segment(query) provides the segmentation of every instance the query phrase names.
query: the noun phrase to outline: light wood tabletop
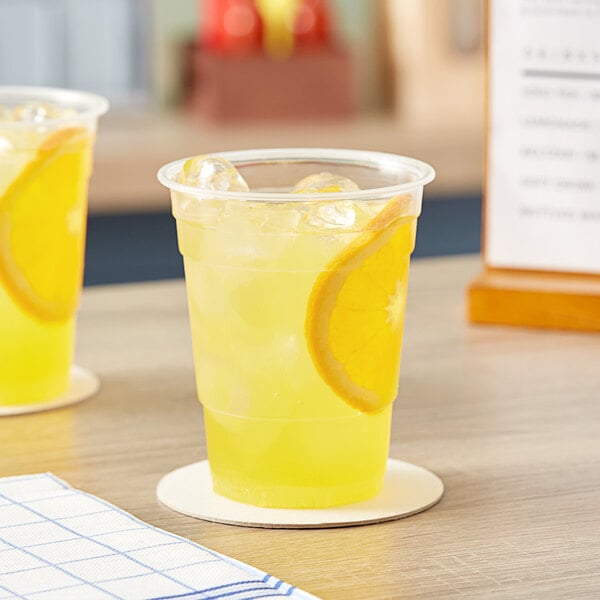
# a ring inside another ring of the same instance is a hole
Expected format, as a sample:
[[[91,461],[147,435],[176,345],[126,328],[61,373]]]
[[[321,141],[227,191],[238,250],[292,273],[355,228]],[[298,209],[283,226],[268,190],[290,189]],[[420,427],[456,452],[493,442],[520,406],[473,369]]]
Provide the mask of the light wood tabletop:
[[[447,490],[442,502],[427,512],[402,520],[375,525],[325,530],[268,530],[221,525],[187,518],[161,506],[155,496],[156,483],[165,472],[206,457],[200,404],[196,400],[185,292],[182,281],[163,282],[85,289],[79,320],[77,362],[100,375],[103,387],[96,397],[75,407],[0,420],[0,476],[50,471],[74,486],[108,500],[148,522],[253,565],[325,599],[470,598],[599,598],[600,586],[600,335],[468,325],[464,317],[465,286],[480,268],[478,257],[414,260],[411,278],[399,399],[395,406],[391,455],[427,467],[443,478]]]

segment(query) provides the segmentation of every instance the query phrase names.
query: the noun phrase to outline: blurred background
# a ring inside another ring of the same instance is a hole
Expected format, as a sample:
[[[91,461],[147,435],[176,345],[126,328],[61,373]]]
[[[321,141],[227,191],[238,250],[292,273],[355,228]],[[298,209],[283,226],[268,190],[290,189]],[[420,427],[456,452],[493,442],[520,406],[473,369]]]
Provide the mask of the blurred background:
[[[112,110],[100,122],[90,197],[90,214],[86,268],[86,285],[183,276],[167,191],[157,183],[155,173],[162,164],[184,156],[243,148],[309,146],[358,148],[406,154],[430,162],[437,171],[437,180],[427,188],[415,256],[478,252],[480,244],[484,85],[483,0],[35,0],[0,0],[0,85],[36,85],[66,87],[96,92],[109,98]]]

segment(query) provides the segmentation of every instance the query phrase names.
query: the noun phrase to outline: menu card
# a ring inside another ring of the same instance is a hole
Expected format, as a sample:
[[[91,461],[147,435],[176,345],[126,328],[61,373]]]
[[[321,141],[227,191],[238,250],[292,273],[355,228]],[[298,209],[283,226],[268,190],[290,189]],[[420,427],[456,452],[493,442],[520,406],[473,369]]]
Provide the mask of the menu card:
[[[488,0],[488,134],[484,250],[486,266],[494,268],[583,273],[600,273],[600,0]]]

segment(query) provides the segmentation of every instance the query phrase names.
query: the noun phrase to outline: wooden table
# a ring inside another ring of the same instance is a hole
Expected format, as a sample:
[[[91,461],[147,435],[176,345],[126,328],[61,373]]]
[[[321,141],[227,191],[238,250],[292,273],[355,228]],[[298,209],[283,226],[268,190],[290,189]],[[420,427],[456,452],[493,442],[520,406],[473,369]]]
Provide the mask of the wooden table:
[[[191,345],[183,283],[178,281],[97,288],[85,290],[78,328],[77,362],[95,370],[102,379],[102,391],[93,399],[74,408],[0,420],[0,475],[51,471],[77,487],[113,502],[144,520],[252,564],[326,599],[467,598],[599,598],[600,588],[600,336],[467,325],[464,318],[464,290],[469,279],[479,270],[479,260],[472,257],[414,261],[410,290],[400,397],[396,405],[391,454],[431,469],[442,477],[448,490],[441,503],[429,511],[404,520],[370,526],[332,530],[272,530],[241,528],[193,520],[170,511],[157,502],[154,489],[160,477],[171,469],[206,457],[200,406],[195,398]]]

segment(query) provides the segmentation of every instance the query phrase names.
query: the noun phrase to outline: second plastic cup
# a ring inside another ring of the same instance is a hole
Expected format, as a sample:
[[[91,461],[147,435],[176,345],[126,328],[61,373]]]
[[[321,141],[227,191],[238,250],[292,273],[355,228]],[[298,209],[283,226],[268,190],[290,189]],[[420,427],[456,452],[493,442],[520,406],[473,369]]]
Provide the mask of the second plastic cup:
[[[433,169],[420,161],[383,153],[320,149],[277,149],[223,153],[249,182],[252,192],[207,191],[177,183],[184,160],[164,166],[158,176],[171,191],[180,249],[183,254],[193,341],[198,395],[204,410],[209,461],[215,492],[241,502],[270,507],[324,507],[361,501],[377,494],[381,489],[388,456],[392,406],[397,390],[409,264],[424,185],[434,178]],[[326,170],[353,179],[362,190],[329,194],[293,194],[288,192],[300,178]]]
[[[68,389],[74,344],[75,317],[82,281],[87,209],[87,190],[92,162],[92,151],[98,117],[109,108],[106,99],[88,93],[48,88],[0,87],[0,411],[17,411],[21,407],[47,403],[57,399]]]

